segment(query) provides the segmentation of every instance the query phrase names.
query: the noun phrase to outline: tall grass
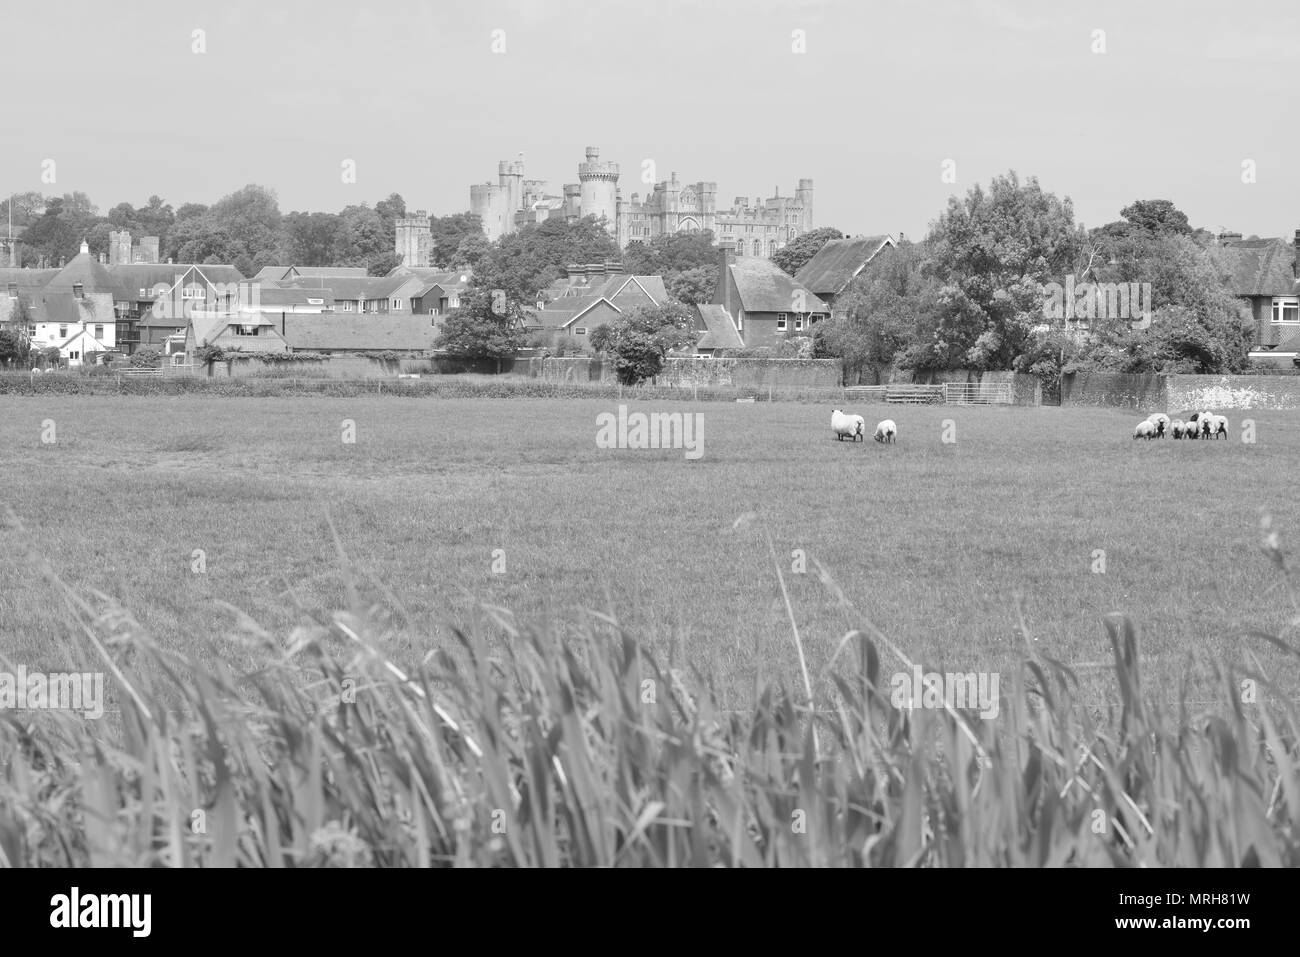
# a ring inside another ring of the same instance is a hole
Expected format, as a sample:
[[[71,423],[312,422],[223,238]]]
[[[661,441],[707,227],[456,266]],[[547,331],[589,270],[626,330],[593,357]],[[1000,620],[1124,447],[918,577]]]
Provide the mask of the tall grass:
[[[1133,866],[1300,865],[1297,714],[1253,664],[1220,668],[1221,708],[1201,716],[1144,695],[1135,627],[1122,616],[1105,619],[1119,692],[1114,714],[1099,724],[1076,699],[1078,681],[1069,668],[1035,652],[1031,640],[995,723],[958,710],[900,710],[889,702],[889,676],[907,656],[867,622],[844,635],[830,667],[835,693],[820,702],[774,684],[757,686],[747,712],[723,711],[706,675],[682,673],[657,660],[610,616],[592,612],[583,631],[519,624],[503,609],[487,609],[498,631],[458,630],[455,647],[436,651],[411,675],[384,658],[382,618],[349,587],[344,609],[302,609],[303,623],[288,636],[275,636],[231,610],[253,668],[210,667],[163,648],[123,609],[103,595],[83,595],[32,554],[85,640],[66,653],[81,666],[112,673],[118,713],[98,728],[76,715],[0,712],[0,863],[16,866]],[[1265,544],[1299,613],[1291,571],[1275,536],[1267,527]],[[10,513],[5,534],[23,547],[26,533]],[[851,607],[824,569],[828,600]],[[1300,657],[1280,635],[1260,637]]]

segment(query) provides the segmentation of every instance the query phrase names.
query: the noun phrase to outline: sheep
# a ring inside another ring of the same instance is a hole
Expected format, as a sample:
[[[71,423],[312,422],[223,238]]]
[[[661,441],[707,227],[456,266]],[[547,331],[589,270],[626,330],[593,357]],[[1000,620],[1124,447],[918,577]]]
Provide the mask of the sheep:
[[[897,427],[895,423],[892,419],[888,419],[880,421],[875,429],[874,438],[876,442],[891,443],[896,440],[897,431]]]
[[[1149,440],[1155,436],[1155,426],[1148,420],[1144,420],[1137,425],[1134,431],[1134,439],[1143,438]]]
[[[1218,439],[1219,434],[1228,440],[1227,429],[1228,422],[1225,416],[1215,414],[1210,416],[1211,437]]]
[[[1176,440],[1181,439],[1187,426],[1181,419],[1174,419],[1171,424],[1171,430],[1172,438]]]
[[[852,442],[864,437],[865,421],[861,415],[846,414],[840,410],[834,410],[832,414],[832,430],[837,440],[842,441],[845,436],[849,436]]]
[[[1165,413],[1153,413],[1148,418],[1155,428],[1156,438],[1163,438],[1170,424],[1170,419]]]
[[[1198,421],[1202,438],[1210,438],[1212,435],[1212,431],[1215,417],[1209,413],[1203,413]]]

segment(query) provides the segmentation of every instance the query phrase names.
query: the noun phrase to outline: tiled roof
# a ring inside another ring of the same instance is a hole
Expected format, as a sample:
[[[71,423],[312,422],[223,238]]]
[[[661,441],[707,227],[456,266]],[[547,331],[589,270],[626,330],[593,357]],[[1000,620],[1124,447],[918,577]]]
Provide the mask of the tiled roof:
[[[313,315],[303,314],[286,316],[284,322],[284,338],[294,351],[328,350],[333,351],[425,351],[431,349],[438,332],[428,316],[391,316],[377,315],[355,316],[336,314]]]
[[[744,343],[731,318],[721,305],[699,305],[697,309],[701,323],[706,330],[696,345],[698,349],[744,349]]]
[[[894,243],[892,237],[887,235],[865,236],[828,241],[796,274],[795,279],[817,295],[837,295],[881,249]]]
[[[0,271],[0,294],[4,294],[5,289],[10,282],[15,283],[20,291],[25,291],[30,295],[31,291],[44,288],[54,276],[59,273],[60,269],[35,269],[2,267]]]
[[[34,322],[78,323],[85,319],[89,320],[89,316],[85,315],[80,307],[80,302],[71,291],[63,292],[47,291],[36,296],[32,305]],[[110,315],[106,320],[97,318],[98,321],[112,322],[114,317]]]
[[[106,268],[86,252],[78,254],[54,276],[50,280],[46,287],[52,291],[70,291],[75,284],[81,284],[86,295],[94,293],[112,293],[114,289],[113,282]]]
[[[332,309],[334,305],[334,296],[331,289],[309,288],[273,283],[262,282],[257,285],[257,294],[260,305],[264,310],[271,311],[285,310],[297,306],[310,306],[314,308]],[[320,300],[314,304],[308,301],[313,299]]]
[[[741,300],[741,304],[746,312],[830,312],[827,304],[804,286],[791,277],[769,260],[756,257],[745,257],[729,264],[729,268]],[[804,292],[801,303],[796,297],[798,291]]]
[[[1221,248],[1221,253],[1230,271],[1230,287],[1235,296],[1273,296],[1294,294],[1297,283],[1295,268],[1296,248],[1283,239],[1236,240],[1231,245]]]
[[[280,283],[283,288],[326,289],[331,291],[335,300],[346,300],[357,301],[386,299],[391,292],[399,288],[408,280],[408,276],[369,277],[364,275],[359,277],[306,277]]]
[[[286,267],[285,274],[292,268],[301,278],[333,278],[337,277],[354,278],[364,278],[368,276],[367,268],[363,267],[349,267],[327,266],[322,267],[300,266]]]

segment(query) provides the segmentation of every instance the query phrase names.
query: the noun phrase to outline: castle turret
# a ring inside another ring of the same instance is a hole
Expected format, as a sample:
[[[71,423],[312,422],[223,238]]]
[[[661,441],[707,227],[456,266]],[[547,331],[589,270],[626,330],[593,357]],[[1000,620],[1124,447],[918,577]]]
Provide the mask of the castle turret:
[[[504,187],[496,184],[487,183],[470,185],[471,212],[480,218],[485,236],[489,242],[494,242],[507,232],[513,231],[513,211],[507,212],[508,195]]]
[[[796,193],[796,197],[803,205],[803,215],[802,232],[810,231],[813,227],[814,220],[813,211],[813,180],[809,178],[800,179]]]
[[[113,265],[120,264],[130,264],[132,260],[132,245],[130,232],[126,230],[119,231],[109,231],[108,263]]]
[[[499,183],[505,194],[505,203],[507,218],[506,232],[513,232],[515,228],[514,214],[524,208],[524,165],[521,153],[517,161],[500,161],[498,166],[499,174]]]
[[[586,150],[586,162],[579,164],[581,216],[595,216],[606,220],[607,228],[611,235],[617,236],[618,190],[619,167],[617,163],[599,161],[599,148],[590,146]]]

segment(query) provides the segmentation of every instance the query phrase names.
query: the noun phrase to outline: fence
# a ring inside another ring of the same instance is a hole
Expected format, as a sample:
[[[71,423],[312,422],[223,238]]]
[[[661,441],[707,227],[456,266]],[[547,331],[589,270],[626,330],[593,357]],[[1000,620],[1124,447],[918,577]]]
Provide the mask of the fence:
[[[1012,382],[990,382],[966,383],[950,382],[944,384],[945,401],[949,404],[966,405],[976,405],[1013,404],[1014,400]]]

